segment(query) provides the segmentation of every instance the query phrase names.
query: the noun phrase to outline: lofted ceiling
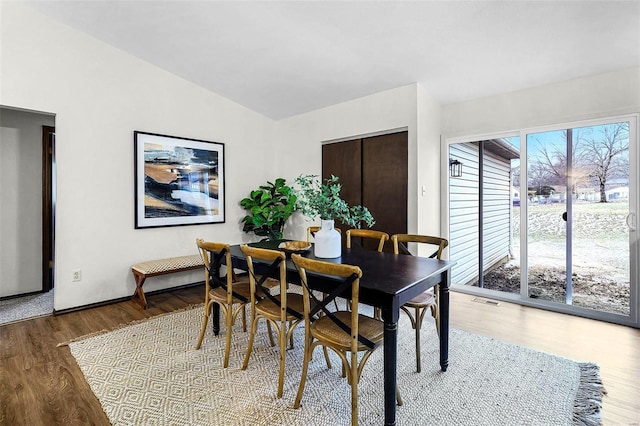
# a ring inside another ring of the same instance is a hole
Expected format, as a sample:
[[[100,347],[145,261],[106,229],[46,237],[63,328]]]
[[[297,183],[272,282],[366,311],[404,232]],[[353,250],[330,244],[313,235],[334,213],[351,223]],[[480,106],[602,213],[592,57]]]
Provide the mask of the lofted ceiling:
[[[533,87],[640,65],[640,1],[575,1],[279,1],[93,1],[24,1],[48,16],[273,119],[281,119],[408,84],[419,83],[442,105]]]

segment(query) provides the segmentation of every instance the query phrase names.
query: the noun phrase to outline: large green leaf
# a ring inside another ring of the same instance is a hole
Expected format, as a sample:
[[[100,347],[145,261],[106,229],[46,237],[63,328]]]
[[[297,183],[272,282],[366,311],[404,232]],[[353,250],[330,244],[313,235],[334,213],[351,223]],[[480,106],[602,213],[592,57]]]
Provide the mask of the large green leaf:
[[[269,239],[282,237],[282,229],[286,221],[296,209],[297,197],[291,187],[287,186],[285,178],[277,178],[275,182],[267,181],[267,185],[260,185],[257,190],[251,191],[249,197],[241,200],[240,205],[251,213],[242,219],[244,232],[252,232],[256,235],[271,238]]]

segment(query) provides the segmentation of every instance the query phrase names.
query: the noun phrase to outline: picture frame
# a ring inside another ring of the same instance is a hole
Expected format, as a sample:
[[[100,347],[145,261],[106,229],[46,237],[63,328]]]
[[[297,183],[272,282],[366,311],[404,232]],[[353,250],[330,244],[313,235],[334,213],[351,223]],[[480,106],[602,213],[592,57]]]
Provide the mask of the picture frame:
[[[134,131],[135,229],[174,226],[219,223],[225,222],[225,160],[223,143],[158,134],[139,131]]]

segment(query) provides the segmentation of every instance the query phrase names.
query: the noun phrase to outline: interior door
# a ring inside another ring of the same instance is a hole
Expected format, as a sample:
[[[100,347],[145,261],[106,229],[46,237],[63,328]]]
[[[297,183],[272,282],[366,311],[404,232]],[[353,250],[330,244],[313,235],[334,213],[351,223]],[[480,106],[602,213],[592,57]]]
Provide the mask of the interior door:
[[[338,143],[326,144],[322,146],[322,178],[325,179],[329,178],[333,175],[339,177],[339,181],[342,185],[341,192],[341,197],[350,205],[357,205],[362,204],[362,139],[356,139]]]
[[[408,151],[407,132],[390,134],[367,138],[363,141],[363,149],[362,174],[363,178],[362,193],[362,204],[370,210],[377,223],[372,228],[383,231],[390,235],[407,232]],[[391,244],[385,245],[385,251],[392,251]]]
[[[632,280],[638,257],[632,255],[632,244],[637,238],[635,222],[637,188],[631,174],[633,167],[630,140],[631,121],[613,121],[598,124],[526,134],[527,200],[526,235],[527,271],[523,297],[588,309],[607,314],[631,315],[631,293],[637,291],[637,280]]]

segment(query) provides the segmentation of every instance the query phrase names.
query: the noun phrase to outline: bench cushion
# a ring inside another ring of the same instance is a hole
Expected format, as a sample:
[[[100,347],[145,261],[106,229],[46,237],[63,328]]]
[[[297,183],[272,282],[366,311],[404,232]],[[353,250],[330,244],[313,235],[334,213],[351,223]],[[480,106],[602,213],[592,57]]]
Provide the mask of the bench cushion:
[[[175,270],[193,268],[200,266],[204,266],[203,260],[199,254],[194,255],[182,256],[142,262],[136,264],[132,266],[133,270],[142,275],[158,274],[164,272]]]

